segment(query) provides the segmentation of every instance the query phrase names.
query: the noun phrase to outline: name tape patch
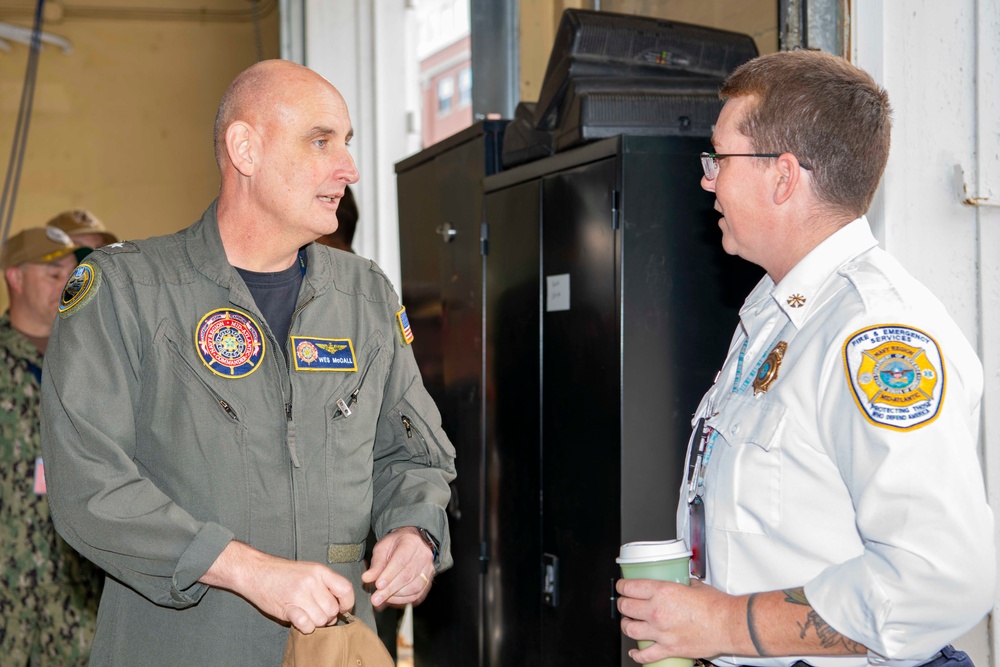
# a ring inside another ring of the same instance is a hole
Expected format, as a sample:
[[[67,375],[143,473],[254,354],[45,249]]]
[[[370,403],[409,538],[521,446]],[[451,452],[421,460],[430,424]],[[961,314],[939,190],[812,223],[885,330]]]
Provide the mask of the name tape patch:
[[[886,324],[860,330],[847,339],[843,351],[846,374],[857,404],[869,422],[882,427],[905,431],[921,427],[933,421],[939,413],[945,394],[945,370],[941,353],[935,340],[920,330],[902,325]]]
[[[290,336],[294,353],[294,368],[298,371],[312,371],[357,372],[357,363],[351,338],[340,338],[336,339],[300,336]]]

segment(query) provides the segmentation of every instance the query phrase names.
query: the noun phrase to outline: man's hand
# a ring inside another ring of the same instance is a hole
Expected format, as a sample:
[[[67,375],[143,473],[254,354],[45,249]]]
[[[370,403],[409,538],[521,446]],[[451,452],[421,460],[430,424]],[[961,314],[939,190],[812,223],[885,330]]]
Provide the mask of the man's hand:
[[[371,599],[372,605],[378,610],[382,610],[386,605],[399,606],[409,603],[416,605],[423,601],[429,591],[434,574],[433,552],[415,527],[402,527],[391,531],[374,545],[370,568],[361,575],[365,583],[375,583],[376,589]]]
[[[206,584],[231,591],[245,598],[264,614],[277,620],[290,623],[303,633],[308,634],[321,627],[334,623],[340,612],[352,609],[355,603],[353,584],[321,563],[288,560],[266,554],[239,542],[231,541],[200,581]]]

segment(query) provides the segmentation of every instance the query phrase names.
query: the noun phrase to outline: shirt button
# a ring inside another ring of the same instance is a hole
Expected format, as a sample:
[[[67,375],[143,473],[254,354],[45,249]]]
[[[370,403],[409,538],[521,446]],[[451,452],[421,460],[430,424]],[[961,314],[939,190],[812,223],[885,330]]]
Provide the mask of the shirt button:
[[[737,425],[733,425],[730,429],[730,433],[734,435],[738,434],[740,428],[738,424]]]

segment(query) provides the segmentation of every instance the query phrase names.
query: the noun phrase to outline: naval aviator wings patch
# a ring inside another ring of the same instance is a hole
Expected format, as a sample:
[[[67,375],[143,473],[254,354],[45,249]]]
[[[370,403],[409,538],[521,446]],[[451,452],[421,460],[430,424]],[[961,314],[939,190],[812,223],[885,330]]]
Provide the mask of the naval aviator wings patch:
[[[844,344],[843,355],[847,378],[857,405],[870,423],[881,427],[904,431],[921,427],[933,421],[938,415],[944,400],[946,379],[943,359],[937,342],[923,331],[903,325],[886,324],[869,327],[852,334]]]

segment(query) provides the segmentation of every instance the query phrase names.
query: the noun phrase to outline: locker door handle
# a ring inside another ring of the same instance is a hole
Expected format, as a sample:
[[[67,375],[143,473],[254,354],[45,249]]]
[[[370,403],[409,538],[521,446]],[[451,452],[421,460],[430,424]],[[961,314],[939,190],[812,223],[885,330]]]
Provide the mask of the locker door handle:
[[[457,232],[457,230],[452,227],[450,223],[446,222],[437,226],[434,233],[441,235],[444,243],[448,243],[452,241]]]
[[[559,607],[559,558],[553,554],[543,553],[543,568],[544,576],[542,596],[542,600],[544,604],[552,607]]]

